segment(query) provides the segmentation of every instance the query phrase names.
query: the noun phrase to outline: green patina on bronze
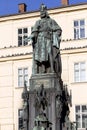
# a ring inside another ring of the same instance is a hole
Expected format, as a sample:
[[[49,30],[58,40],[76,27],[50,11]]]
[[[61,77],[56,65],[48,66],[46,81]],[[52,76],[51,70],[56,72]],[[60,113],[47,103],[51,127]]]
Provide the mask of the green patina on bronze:
[[[33,68],[32,72],[33,74],[42,73],[50,73],[57,72],[58,76],[62,75],[61,74],[61,65],[60,50],[59,52],[60,47],[61,35],[62,31],[60,27],[56,22],[56,21],[51,18],[50,17],[47,12],[47,8],[43,3],[40,8],[40,15],[41,19],[37,21],[36,22],[34,26],[32,27],[31,36],[30,36],[32,40],[33,52]]]

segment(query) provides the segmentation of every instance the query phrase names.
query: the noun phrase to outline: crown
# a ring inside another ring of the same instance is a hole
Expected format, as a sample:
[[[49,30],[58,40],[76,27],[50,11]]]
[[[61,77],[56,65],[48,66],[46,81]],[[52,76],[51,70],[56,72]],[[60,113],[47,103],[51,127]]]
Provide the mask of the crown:
[[[40,7],[41,12],[42,11],[47,10],[47,6],[42,3]]]

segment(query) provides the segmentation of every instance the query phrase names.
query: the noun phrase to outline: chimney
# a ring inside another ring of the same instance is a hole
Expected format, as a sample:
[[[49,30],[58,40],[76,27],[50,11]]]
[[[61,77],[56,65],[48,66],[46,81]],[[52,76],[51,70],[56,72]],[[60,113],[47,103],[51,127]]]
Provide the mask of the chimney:
[[[61,2],[62,6],[66,6],[69,5],[69,0],[61,0]]]
[[[19,4],[18,5],[18,12],[21,13],[27,12],[26,11],[26,7],[27,7],[25,3],[21,3]]]

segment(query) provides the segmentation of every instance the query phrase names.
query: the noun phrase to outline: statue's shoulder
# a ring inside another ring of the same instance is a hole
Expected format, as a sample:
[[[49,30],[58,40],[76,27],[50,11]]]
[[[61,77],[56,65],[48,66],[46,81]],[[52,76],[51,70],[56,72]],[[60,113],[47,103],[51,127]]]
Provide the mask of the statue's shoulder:
[[[55,23],[56,21],[52,18],[49,17],[48,20],[50,23]]]
[[[56,21],[54,19],[50,18],[50,19],[52,23],[56,23]]]
[[[61,29],[61,28],[57,22],[57,21],[51,18],[50,17],[50,21],[53,26],[55,26],[55,29]]]

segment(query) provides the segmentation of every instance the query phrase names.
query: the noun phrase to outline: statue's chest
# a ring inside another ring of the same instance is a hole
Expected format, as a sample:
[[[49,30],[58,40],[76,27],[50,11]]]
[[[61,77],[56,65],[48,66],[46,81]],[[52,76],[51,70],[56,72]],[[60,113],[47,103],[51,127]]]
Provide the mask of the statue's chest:
[[[43,20],[41,21],[40,22],[41,29],[42,28],[50,27],[50,21],[46,20]]]

